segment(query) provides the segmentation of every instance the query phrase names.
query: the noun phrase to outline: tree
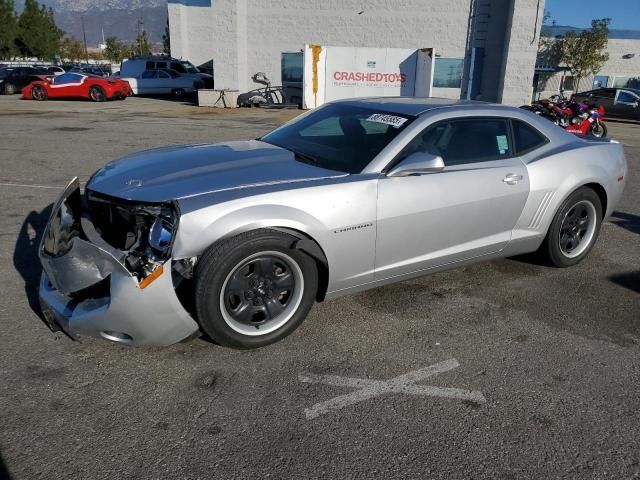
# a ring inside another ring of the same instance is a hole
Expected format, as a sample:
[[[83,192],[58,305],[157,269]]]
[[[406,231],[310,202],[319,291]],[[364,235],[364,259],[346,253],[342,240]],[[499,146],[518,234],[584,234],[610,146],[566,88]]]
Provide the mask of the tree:
[[[54,13],[52,9],[48,8],[43,5],[40,12],[41,16],[41,36],[42,40],[38,57],[50,59],[60,51],[61,40],[64,34],[61,29],[58,28],[55,22]]]
[[[115,63],[120,63],[122,59],[128,56],[127,45],[115,37],[108,37],[105,41],[106,47],[104,51],[104,56],[108,59]]]
[[[163,52],[168,55],[171,55],[171,50],[170,35],[169,20],[167,16],[165,31],[162,38],[163,42]]]
[[[574,78],[574,89],[579,88],[580,80],[586,77],[597,73],[610,56],[605,51],[608,41],[608,27],[610,22],[609,18],[592,20],[592,25],[590,29],[583,30],[578,34],[571,32],[567,33],[564,38],[560,40],[559,48],[560,50],[560,61],[568,67],[569,67]]]
[[[147,55],[151,54],[151,49],[146,31],[143,30],[137,37],[135,45],[136,47],[136,54],[141,56],[143,55]]]
[[[8,59],[12,58],[16,50],[15,42],[18,28],[17,19],[15,12],[13,0],[0,0],[0,25],[3,25],[0,29],[0,59]]]
[[[60,56],[64,59],[69,60],[73,62],[82,59],[84,59],[85,55],[84,48],[83,44],[79,40],[72,38],[67,37],[63,39],[60,49]]]
[[[25,0],[24,9],[18,20],[18,25],[16,43],[22,55],[27,56],[41,58],[51,58],[59,51],[60,43],[63,33],[55,24],[54,15],[52,9],[39,5],[36,0]]]

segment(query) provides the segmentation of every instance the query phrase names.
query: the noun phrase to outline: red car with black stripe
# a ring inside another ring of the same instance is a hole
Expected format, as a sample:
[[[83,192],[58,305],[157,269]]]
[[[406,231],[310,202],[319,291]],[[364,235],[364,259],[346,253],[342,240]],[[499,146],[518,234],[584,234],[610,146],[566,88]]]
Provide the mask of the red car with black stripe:
[[[68,72],[61,75],[34,81],[21,90],[24,99],[30,99],[42,101],[49,99],[60,98],[78,99],[82,98],[97,102],[124,99],[131,94],[131,87],[125,80],[111,79],[74,72]]]

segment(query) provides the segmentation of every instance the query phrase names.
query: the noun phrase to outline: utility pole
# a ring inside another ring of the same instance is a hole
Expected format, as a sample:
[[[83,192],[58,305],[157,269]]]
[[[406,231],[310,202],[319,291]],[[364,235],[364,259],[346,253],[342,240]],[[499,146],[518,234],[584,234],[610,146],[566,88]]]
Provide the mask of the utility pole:
[[[83,33],[83,37],[85,56],[86,62],[88,65],[89,61],[88,52],[87,46],[86,35],[84,20],[84,16],[81,16],[82,29]]]
[[[137,28],[138,32],[137,39],[138,55],[142,57],[142,34],[144,31],[144,19],[140,18],[139,17],[137,24]]]

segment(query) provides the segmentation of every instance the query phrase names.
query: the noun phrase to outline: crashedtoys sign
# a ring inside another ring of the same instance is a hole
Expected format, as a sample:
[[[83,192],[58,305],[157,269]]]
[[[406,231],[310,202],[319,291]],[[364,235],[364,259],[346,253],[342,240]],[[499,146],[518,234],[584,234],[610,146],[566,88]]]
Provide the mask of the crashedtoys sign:
[[[434,50],[430,48],[418,49],[339,47],[315,45],[306,45],[304,51],[304,108],[313,108],[332,100],[368,96],[413,96],[424,97],[431,96],[432,89]]]

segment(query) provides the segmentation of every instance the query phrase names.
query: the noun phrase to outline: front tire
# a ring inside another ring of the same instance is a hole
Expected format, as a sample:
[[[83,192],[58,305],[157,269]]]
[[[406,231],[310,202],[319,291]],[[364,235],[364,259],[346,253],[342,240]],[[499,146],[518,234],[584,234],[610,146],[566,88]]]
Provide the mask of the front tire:
[[[91,101],[98,102],[102,102],[106,101],[107,97],[105,92],[103,88],[99,86],[95,85],[89,88],[89,97]]]
[[[572,193],[562,204],[555,215],[541,249],[545,257],[555,266],[562,268],[575,265],[584,259],[592,249],[598,237],[603,216],[601,200],[595,191],[588,187],[581,187]]]
[[[601,122],[597,121],[599,122],[594,122],[590,127],[589,131],[590,135],[591,135],[597,138],[605,138],[607,135],[607,128],[605,124]]]
[[[195,301],[197,316],[203,331],[219,344],[237,348],[257,348],[279,341],[294,331],[306,317],[314,302],[318,287],[318,271],[315,261],[300,250],[291,248],[297,238],[274,230],[262,229],[242,234],[214,245],[205,252],[196,267]]]
[[[46,101],[48,98],[48,94],[46,90],[43,86],[39,85],[35,85],[32,89],[32,96],[33,100],[40,101]]]

